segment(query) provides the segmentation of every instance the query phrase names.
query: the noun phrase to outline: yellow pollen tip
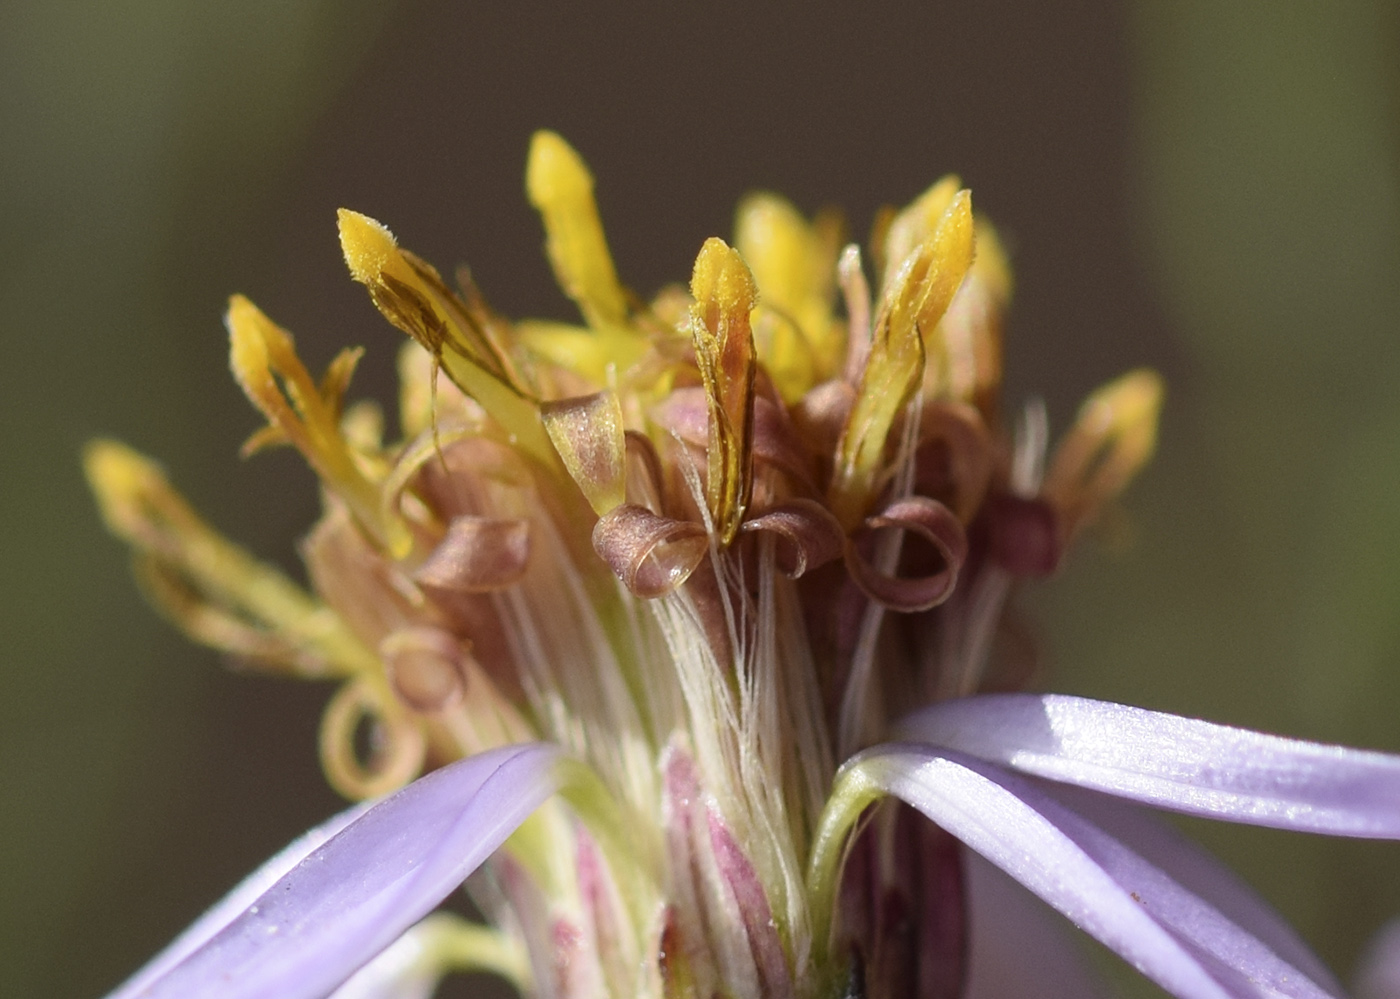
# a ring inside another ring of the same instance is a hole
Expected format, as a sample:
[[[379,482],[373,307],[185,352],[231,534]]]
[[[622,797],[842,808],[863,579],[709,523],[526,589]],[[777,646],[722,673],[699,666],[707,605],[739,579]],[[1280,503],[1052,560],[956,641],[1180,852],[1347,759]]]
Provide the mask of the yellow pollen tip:
[[[165,478],[156,464],[125,445],[110,440],[100,439],[88,443],[83,450],[83,464],[85,475],[99,502],[104,519],[115,532],[122,533],[135,521],[135,506],[145,494],[165,487]]]
[[[250,300],[241,295],[232,295],[224,320],[230,336],[230,365],[240,385],[256,404],[277,388],[270,378],[269,338],[280,332]]]
[[[1056,505],[1069,535],[1095,518],[1104,505],[1114,499],[1133,478],[1154,452],[1164,391],[1163,381],[1155,371],[1137,368],[1095,391],[1082,405],[1076,423],[1057,450],[1042,487],[1043,494]]]
[[[739,252],[717,237],[711,237],[704,244],[695,262],[691,284],[692,295],[699,303],[717,307],[725,313],[748,313],[757,302],[757,286],[749,269]]]
[[[576,151],[556,133],[541,130],[533,136],[527,163],[526,184],[528,198],[541,215],[546,233],[546,249],[560,287],[575,301],[589,325],[596,330],[625,326],[629,310],[627,296],[617,278],[593,194],[593,177]]]
[[[749,316],[757,301],[757,284],[740,254],[717,237],[706,240],[695,262],[691,288],[696,301],[692,311],[692,332],[697,364],[708,398],[709,426],[707,501],[721,541],[728,545],[737,533],[750,497],[754,391],[756,356]]]
[[[244,295],[236,294],[230,296],[228,308],[225,317],[226,325],[234,339],[243,338],[270,325],[270,321],[253,302]]]
[[[366,284],[376,281],[398,252],[396,240],[388,228],[368,216],[343,208],[337,211],[338,228],[343,256],[354,280]]]
[[[561,136],[552,131],[542,130],[536,132],[532,138],[527,160],[526,181],[527,194],[532,204],[540,210],[591,195],[595,181],[581,157]]]

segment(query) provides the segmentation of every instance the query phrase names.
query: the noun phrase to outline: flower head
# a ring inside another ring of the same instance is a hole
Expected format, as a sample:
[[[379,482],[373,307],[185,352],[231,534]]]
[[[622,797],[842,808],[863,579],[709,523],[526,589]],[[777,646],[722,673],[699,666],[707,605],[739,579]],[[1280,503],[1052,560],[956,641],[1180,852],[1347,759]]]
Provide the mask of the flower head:
[[[325,512],[303,545],[311,592],[226,541],[192,512],[153,464],[117,443],[92,444],[86,465],[109,525],[137,549],[139,574],[158,605],[193,637],[265,668],[339,683],[322,720],[320,754],[330,783],[353,800],[388,797],[294,843],[116,995],[323,996],[372,959],[340,995],[423,995],[448,966],[489,967],[539,996],[956,996],[978,985],[977,884],[958,841],[981,853],[1180,996],[1323,995],[1331,978],[1248,892],[1228,879],[1190,885],[1201,858],[1096,796],[1086,804],[1045,782],[1064,782],[1161,807],[1344,835],[1400,836],[1400,763],[1388,757],[1313,746],[1095,702],[1016,694],[1030,673],[1004,609],[1017,581],[1045,575],[1151,454],[1162,390],[1154,373],[1136,370],[1095,393],[1048,459],[1045,414],[1033,404],[1011,425],[1000,412],[1001,322],[1011,282],[996,236],[953,177],[879,220],[867,263],[831,213],[809,221],[776,195],[752,195],[739,208],[734,245],[706,240],[688,282],[645,300],[621,283],[609,255],[586,166],[557,134],[538,133],[530,149],[526,191],[544,220],[548,257],[583,324],[501,317],[464,269],[453,286],[372,218],[340,212],[345,262],[383,316],[411,338],[400,355],[402,441],[385,444],[380,412],[344,402],[359,351],[344,351],[318,381],[298,360],[291,336],[240,296],[227,312],[234,376],[268,422],[244,447],[296,446],[322,479]],[[426,914],[473,871],[468,888],[495,928]],[[367,723],[376,735],[367,754],[355,739]]]

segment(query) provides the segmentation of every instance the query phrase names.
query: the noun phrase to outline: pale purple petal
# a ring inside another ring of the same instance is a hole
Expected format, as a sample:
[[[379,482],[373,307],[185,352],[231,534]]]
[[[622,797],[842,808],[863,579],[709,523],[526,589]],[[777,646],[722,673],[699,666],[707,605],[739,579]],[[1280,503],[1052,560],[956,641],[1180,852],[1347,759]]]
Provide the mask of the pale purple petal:
[[[1116,704],[1060,695],[982,695],[943,703],[917,712],[897,726],[897,736],[949,748],[1036,775],[1140,801],[1157,807],[1229,821],[1363,838],[1400,838],[1400,756],[1301,741]]]
[[[965,866],[969,903],[970,943],[966,999],[1105,999],[1109,991],[1089,964],[1082,945],[1067,922],[1009,876],[974,852],[967,851]]]
[[[281,999],[320,999],[432,909],[496,850],[530,813],[559,788],[561,751],[548,745],[522,745],[493,750],[443,767],[376,804],[307,856],[225,926],[157,978],[142,972],[108,999],[251,999],[273,995]]]
[[[222,899],[204,913],[107,999],[119,999],[139,995],[159,978],[182,961],[230,923],[271,887],[309,855],[370,808],[373,803],[365,803],[349,808],[301,835],[246,877]]]
[[[436,989],[442,974],[437,962],[430,959],[424,933],[432,928],[420,921],[357,971],[326,999],[430,999]]]
[[[1080,788],[1043,782],[1039,787],[1063,805],[1099,826],[1188,890],[1195,893],[1329,992],[1344,993],[1341,984],[1283,917],[1231,869],[1155,815],[1130,802]]]
[[[1394,920],[1382,927],[1371,940],[1362,956],[1355,979],[1354,988],[1356,999],[1400,999],[1400,920]]]
[[[1325,997],[1327,993],[1230,920],[1098,828],[1053,801],[1029,782],[979,760],[922,745],[889,745],[866,751],[849,765],[871,784],[906,801],[1012,876],[1169,991],[1181,997]]]
[[[1334,994],[1278,954],[1262,940],[1093,823],[1047,798],[1036,807],[1081,847],[1161,923],[1185,943],[1220,980],[1230,983],[1232,993],[1244,996],[1285,996],[1321,998]]]

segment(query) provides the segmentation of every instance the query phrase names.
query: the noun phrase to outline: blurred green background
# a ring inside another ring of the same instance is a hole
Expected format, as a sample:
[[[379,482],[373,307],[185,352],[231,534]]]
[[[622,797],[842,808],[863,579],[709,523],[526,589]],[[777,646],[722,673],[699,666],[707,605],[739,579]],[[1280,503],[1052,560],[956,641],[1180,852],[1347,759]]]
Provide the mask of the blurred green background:
[[[289,453],[238,462],[236,447],[257,422],[228,378],[220,316],[227,293],[242,290],[293,331],[314,370],[346,342],[369,347],[358,389],[388,399],[396,338],[342,272],[332,213],[345,204],[385,220],[408,246],[446,268],[465,260],[505,312],[568,315],[550,279],[520,180],[528,135],[540,125],[560,129],[591,162],[620,270],[643,292],[685,275],[703,237],[728,231],[733,203],[751,186],[783,190],[807,210],[838,202],[861,237],[877,204],[907,199],[942,172],[958,170],[1013,247],[1019,282],[1009,336],[1010,400],[1042,394],[1059,429],[1091,386],[1137,363],[1158,366],[1171,384],[1159,458],[1128,498],[1127,515],[1028,600],[1040,624],[1054,688],[1322,739],[1400,750],[1400,8],[1391,2],[972,3],[668,8],[638,3],[556,9],[503,3],[126,0],[66,4],[0,1],[0,517],[0,994],[20,996],[100,996],[263,856],[338,805],[317,774],[313,737],[324,690],[232,674],[172,633],[138,598],[119,546],[103,534],[77,469],[82,442],[109,433],[155,455],[216,525],[295,570],[294,541],[316,513],[313,479]],[[1271,897],[1345,978],[1370,929],[1400,911],[1400,845],[1342,842],[1193,823],[1191,828]]]

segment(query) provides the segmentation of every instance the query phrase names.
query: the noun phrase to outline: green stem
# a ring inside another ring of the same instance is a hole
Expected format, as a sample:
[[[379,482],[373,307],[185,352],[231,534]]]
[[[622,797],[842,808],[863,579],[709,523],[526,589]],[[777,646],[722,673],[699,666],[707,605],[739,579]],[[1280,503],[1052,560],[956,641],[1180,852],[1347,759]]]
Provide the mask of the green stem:
[[[883,796],[885,792],[866,777],[861,767],[848,765],[838,772],[829,798],[819,820],[809,860],[806,878],[806,891],[812,919],[812,961],[819,967],[828,963],[840,880],[851,832],[867,807]]]

